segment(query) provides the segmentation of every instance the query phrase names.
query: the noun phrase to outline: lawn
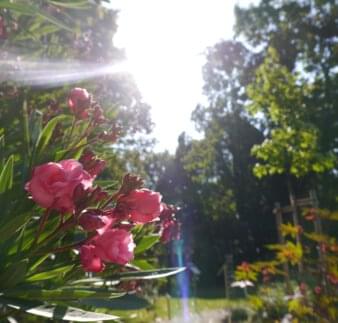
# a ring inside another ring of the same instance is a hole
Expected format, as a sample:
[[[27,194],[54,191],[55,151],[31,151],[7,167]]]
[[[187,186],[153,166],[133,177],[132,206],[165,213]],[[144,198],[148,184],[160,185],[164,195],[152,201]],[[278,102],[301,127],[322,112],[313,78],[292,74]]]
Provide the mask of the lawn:
[[[232,300],[228,300],[224,298],[200,298],[200,297],[184,299],[173,297],[160,296],[150,301],[151,305],[146,308],[138,310],[118,311],[114,311],[114,314],[118,315],[123,318],[124,323],[125,322],[144,323],[155,322],[157,318],[166,319],[174,318],[183,314],[184,305],[188,308],[190,313],[202,313],[200,312],[221,309],[226,309],[248,311],[248,302],[242,299]]]

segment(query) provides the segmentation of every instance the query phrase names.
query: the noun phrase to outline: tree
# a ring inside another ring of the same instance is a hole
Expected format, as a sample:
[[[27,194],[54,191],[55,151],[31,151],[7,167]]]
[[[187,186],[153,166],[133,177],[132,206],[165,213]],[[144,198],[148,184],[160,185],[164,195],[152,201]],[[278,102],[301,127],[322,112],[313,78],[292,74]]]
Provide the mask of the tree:
[[[266,163],[257,163],[254,168],[254,172],[256,176],[261,177],[269,175],[286,173],[288,177],[291,175],[298,177],[304,176],[312,172],[323,172],[334,168],[334,156],[327,152],[321,152],[321,147],[319,147],[319,131],[314,124],[310,122],[309,110],[305,103],[306,92],[309,91],[306,84],[297,84],[297,78],[290,73],[286,67],[280,64],[277,52],[273,49],[270,49],[262,65],[257,69],[255,81],[247,87],[248,94],[251,102],[247,109],[253,113],[261,113],[263,121],[267,130],[267,137],[262,144],[253,146],[252,153],[259,159]]]
[[[301,94],[305,109],[301,109],[307,116],[305,121],[311,126],[305,130],[307,139],[318,147],[309,148],[324,155],[328,153],[337,157],[337,125],[335,121],[337,117],[336,103],[338,95],[337,89],[338,79],[334,68],[337,64],[338,56],[336,51],[338,30],[336,22],[337,16],[337,4],[333,1],[280,1],[262,0],[257,5],[246,8],[235,7],[236,23],[235,28],[237,35],[244,37],[245,42],[267,57],[269,46],[276,50],[280,66],[284,66],[284,76],[287,70],[297,81],[297,85],[301,84],[306,85],[306,91]],[[337,206],[333,192],[337,191],[337,180],[335,172],[326,172],[316,176],[317,187],[319,191],[320,199],[325,205],[333,208]],[[330,186],[333,190],[322,189]],[[274,135],[281,138],[281,133]],[[295,140],[294,135],[288,134],[287,137],[292,136]],[[295,84],[295,79],[291,82]]]
[[[22,116],[28,115],[29,118],[40,118],[43,111],[67,111],[64,97],[71,87],[79,86],[88,88],[93,94],[95,100],[99,97],[111,124],[112,128],[119,131],[119,139],[115,152],[106,150],[105,154],[113,171],[109,175],[119,177],[125,171],[136,171],[142,169],[140,155],[153,144],[148,135],[152,128],[149,105],[145,103],[131,75],[124,73],[109,74],[109,69],[123,60],[124,56],[123,50],[116,48],[112,40],[117,30],[117,12],[103,6],[101,1],[46,1],[6,2],[0,4],[0,15],[6,34],[0,38],[0,46],[4,60],[10,62],[1,66],[1,94],[0,128],[12,124],[11,131],[6,135],[15,138],[22,136],[22,131],[16,125],[23,122]],[[16,74],[26,70],[27,83],[16,82]],[[95,82],[86,79],[87,69],[98,71]],[[64,74],[68,74],[72,77],[62,83],[55,81]],[[27,112],[22,110],[25,101]],[[5,156],[12,152],[7,148]],[[104,69],[104,76],[98,73]],[[94,147],[99,151],[103,147]],[[46,83],[37,80],[44,79]],[[126,145],[131,149],[125,150]],[[54,72],[58,75],[49,75]],[[45,125],[45,120],[40,121]]]

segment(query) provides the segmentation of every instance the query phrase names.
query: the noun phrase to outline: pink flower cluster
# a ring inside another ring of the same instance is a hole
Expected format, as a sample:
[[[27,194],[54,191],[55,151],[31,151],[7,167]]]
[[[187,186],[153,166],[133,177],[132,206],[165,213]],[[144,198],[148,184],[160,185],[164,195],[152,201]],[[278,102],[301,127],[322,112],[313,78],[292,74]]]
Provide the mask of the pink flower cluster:
[[[78,225],[87,233],[88,237],[79,247],[81,263],[85,271],[98,272],[104,270],[106,262],[121,265],[125,265],[133,259],[135,246],[131,230],[134,225],[138,224],[159,223],[159,232],[163,243],[179,238],[179,226],[175,216],[176,209],[163,203],[161,194],[142,187],[142,182],[138,177],[131,175],[126,175],[119,191],[111,196],[98,186],[94,187],[94,179],[102,172],[106,165],[105,161],[98,158],[91,151],[86,150],[79,161],[73,159],[63,160],[59,162],[51,162],[35,167],[30,180],[25,186],[32,199],[41,207],[68,215],[67,229]],[[86,90],[77,88],[71,91],[69,99],[69,106],[76,118],[86,117],[90,96]],[[94,203],[95,207],[91,207]]]
[[[94,272],[102,272],[105,266],[103,262],[109,262],[124,265],[133,259],[134,256],[133,251],[135,247],[132,234],[126,230],[122,229],[108,229],[100,235],[96,235],[89,243],[82,245],[80,251],[81,263],[85,271]]]
[[[71,90],[68,100],[68,105],[70,109],[77,119],[87,119],[91,115],[92,118],[98,125],[106,120],[103,114],[103,110],[99,105],[92,101],[92,97],[91,96],[86,89],[79,88],[75,88]]]
[[[34,201],[43,208],[54,209],[63,213],[69,212],[73,212],[75,208],[74,199],[74,191],[78,186],[82,186],[85,190],[92,187],[93,181],[94,178],[83,168],[82,164],[75,160],[69,159],[71,160],[64,160],[58,163],[54,162],[50,162],[36,167],[33,171],[32,178],[26,185],[25,188],[31,195]]]

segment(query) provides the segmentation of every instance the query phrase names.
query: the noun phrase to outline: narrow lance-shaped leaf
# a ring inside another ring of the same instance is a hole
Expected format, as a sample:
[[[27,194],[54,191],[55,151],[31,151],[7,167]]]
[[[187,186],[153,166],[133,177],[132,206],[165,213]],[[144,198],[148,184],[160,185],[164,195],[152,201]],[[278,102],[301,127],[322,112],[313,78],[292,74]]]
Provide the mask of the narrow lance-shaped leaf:
[[[156,279],[168,277],[179,273],[184,271],[186,267],[176,267],[174,268],[169,268],[149,270],[137,271],[128,272],[124,272],[108,277],[105,279],[99,277],[82,279],[70,282],[71,285],[84,285],[105,286],[109,286],[118,284],[121,280],[137,280]]]
[[[118,299],[112,299],[114,300],[106,299],[84,299],[80,300],[80,303],[83,304],[91,306],[95,308],[102,308],[114,310],[137,310],[150,306],[150,304],[146,299],[139,297],[135,295],[126,295]]]
[[[174,275],[184,271],[186,267],[175,267],[173,268],[168,268],[152,270],[139,271],[129,272],[123,272],[112,276],[108,279],[117,280],[127,280],[142,279],[140,280],[155,279],[162,278]]]
[[[42,19],[46,20],[55,25],[70,32],[74,33],[75,31],[74,29],[69,26],[68,26],[58,19],[50,15],[36,6],[31,5],[33,4],[14,3],[11,1],[7,1],[4,0],[0,1],[0,8],[9,9],[20,13],[24,15],[41,17]]]
[[[23,299],[35,300],[48,301],[58,301],[63,300],[65,301],[76,300],[84,298],[104,298],[104,299],[120,297],[124,295],[125,293],[112,292],[105,288],[104,289],[84,288],[63,288],[50,290],[44,289],[33,288],[25,288],[5,290],[3,294],[7,297],[19,297]]]
[[[13,173],[14,159],[13,155],[9,157],[2,170],[0,174],[0,193],[2,193],[12,188],[13,182]]]
[[[58,1],[50,1],[50,3],[56,6],[57,6],[70,9],[89,9],[88,0],[80,0],[76,1],[72,0],[74,1],[68,1],[64,2]]]
[[[5,288],[11,288],[22,281],[23,281],[27,271],[28,260],[26,259],[25,259],[18,262],[13,263],[10,265],[1,273],[0,278],[0,285],[2,289]]]
[[[150,236],[145,236],[138,242],[134,252],[135,254],[139,254],[149,249],[160,240],[158,235],[148,235]]]
[[[59,319],[67,321],[82,322],[95,322],[111,320],[116,320],[120,318],[114,315],[91,312],[82,310],[77,308],[57,305],[48,304],[44,304],[40,302],[17,299],[13,299],[2,297],[0,297],[0,303],[1,303],[11,308],[24,311],[31,314],[55,320]]]
[[[43,152],[44,148],[45,149],[49,142],[52,136],[54,130],[57,124],[62,121],[70,117],[65,115],[64,115],[60,115],[56,117],[55,117],[48,122],[41,132],[36,144],[35,150],[37,155],[38,155]]]
[[[41,272],[33,275],[27,278],[26,281],[30,281],[30,282],[34,281],[38,281],[51,279],[67,273],[68,272],[75,266],[73,265],[67,265],[69,266],[64,266],[50,270],[50,271]]]

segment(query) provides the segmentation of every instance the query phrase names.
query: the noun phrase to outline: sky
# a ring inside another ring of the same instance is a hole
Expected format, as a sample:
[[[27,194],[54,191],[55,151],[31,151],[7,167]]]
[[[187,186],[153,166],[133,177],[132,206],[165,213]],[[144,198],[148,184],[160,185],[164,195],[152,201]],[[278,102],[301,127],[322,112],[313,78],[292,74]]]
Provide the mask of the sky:
[[[202,67],[205,62],[204,52],[207,47],[213,45],[220,40],[232,38],[234,21],[234,4],[246,5],[249,0],[122,0],[115,0],[111,2],[114,9],[119,9],[118,31],[114,39],[115,46],[125,49],[126,53],[128,70],[132,73],[145,101],[152,106],[151,116],[155,126],[152,135],[158,140],[154,150],[159,151],[168,150],[173,153],[177,145],[177,137],[184,131],[195,138],[199,136],[190,120],[192,112],[198,103],[206,102],[202,92]]]

